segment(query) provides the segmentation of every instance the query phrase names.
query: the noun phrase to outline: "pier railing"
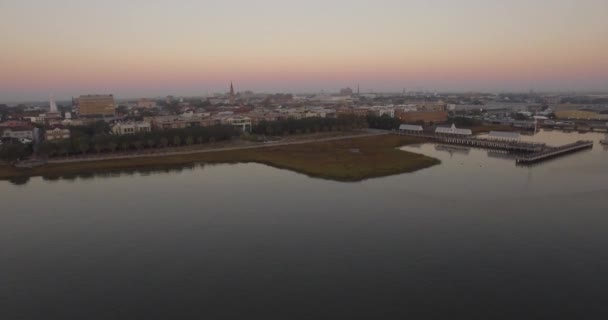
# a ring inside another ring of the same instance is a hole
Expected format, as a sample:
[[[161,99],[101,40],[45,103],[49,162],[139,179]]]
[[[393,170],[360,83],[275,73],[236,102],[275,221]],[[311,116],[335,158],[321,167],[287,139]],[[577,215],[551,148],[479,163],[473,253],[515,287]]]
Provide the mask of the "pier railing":
[[[546,144],[542,143],[525,142],[510,140],[487,139],[476,137],[444,134],[436,134],[424,133],[413,131],[400,131],[396,134],[402,135],[419,137],[447,144],[461,145],[466,146],[490,149],[496,149],[521,152],[540,152],[546,148]]]
[[[542,161],[546,159],[589,148],[592,148],[595,142],[591,141],[582,140],[574,143],[569,144],[558,147],[550,147],[543,150],[535,153],[518,156],[516,159],[516,163],[532,163]]]

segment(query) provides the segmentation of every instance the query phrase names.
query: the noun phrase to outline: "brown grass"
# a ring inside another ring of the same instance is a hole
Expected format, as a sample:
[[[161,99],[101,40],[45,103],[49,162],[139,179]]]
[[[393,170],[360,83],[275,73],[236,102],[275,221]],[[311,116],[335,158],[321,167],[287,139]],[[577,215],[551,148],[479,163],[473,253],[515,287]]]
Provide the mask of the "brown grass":
[[[438,160],[426,156],[398,150],[397,147],[420,141],[413,138],[393,135],[384,135],[343,140],[266,148],[202,153],[196,154],[113,160],[59,164],[52,164],[30,169],[21,169],[0,165],[0,179],[11,179],[35,176],[54,178],[69,175],[100,173],[129,169],[163,170],[170,167],[200,163],[242,163],[253,162],[298,172],[309,176],[341,181],[359,181],[371,178],[411,172],[438,164]]]

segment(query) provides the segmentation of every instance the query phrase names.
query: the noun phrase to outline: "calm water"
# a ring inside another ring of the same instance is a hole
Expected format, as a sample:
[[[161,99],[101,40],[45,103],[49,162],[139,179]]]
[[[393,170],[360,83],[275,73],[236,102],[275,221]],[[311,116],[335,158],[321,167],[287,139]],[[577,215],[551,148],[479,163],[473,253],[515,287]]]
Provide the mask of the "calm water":
[[[414,173],[356,183],[331,182],[257,164],[198,166],[183,170],[81,177],[51,181],[35,178],[16,184],[0,180],[0,319],[339,319],[361,317],[372,319],[437,319],[605,319],[608,315],[608,151],[597,144],[594,149],[531,167],[518,167],[506,155],[480,150],[448,150],[427,144],[403,148],[442,159],[441,165]],[[545,132],[533,138],[557,144],[583,139],[601,140],[601,134]]]

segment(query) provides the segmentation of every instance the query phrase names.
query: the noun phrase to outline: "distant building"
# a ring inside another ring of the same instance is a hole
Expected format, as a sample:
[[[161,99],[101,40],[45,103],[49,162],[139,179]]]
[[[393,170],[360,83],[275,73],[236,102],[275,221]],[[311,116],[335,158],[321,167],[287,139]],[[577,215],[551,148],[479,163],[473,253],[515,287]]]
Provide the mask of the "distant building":
[[[159,116],[151,118],[150,119],[153,128],[161,130],[174,129],[181,129],[191,127],[201,127],[214,125],[219,123],[219,119],[211,119],[208,114],[194,114],[189,114],[177,115]]]
[[[22,118],[29,121],[32,123],[43,124],[44,124],[46,120],[46,116],[43,114],[36,116],[28,116]]]
[[[58,126],[56,126],[56,127],[52,129],[46,130],[45,135],[45,140],[49,141],[53,141],[65,139],[69,139],[70,137],[70,131],[69,129]]]
[[[26,127],[32,129],[33,126],[28,122],[12,120],[8,120],[10,121],[7,121],[0,123],[0,130],[6,129],[9,128],[14,129]]]
[[[79,114],[82,116],[113,116],[115,113],[116,106],[113,95],[86,95],[78,97],[78,102]]]
[[[598,112],[591,111],[575,110],[566,110],[562,111],[555,111],[556,118],[563,119],[586,120],[608,120],[608,114],[601,114]]]
[[[448,111],[409,111],[411,112],[403,111],[395,111],[395,117],[399,118],[402,122],[411,123],[415,122],[434,123],[445,123],[448,119]]]
[[[447,106],[445,103],[441,102],[428,102],[430,103],[425,103],[417,104],[416,106],[419,112],[420,111],[445,111],[447,110]]]
[[[250,132],[252,127],[252,119],[248,117],[230,117],[223,120],[224,123],[238,128],[243,132]]]
[[[59,112],[57,105],[52,95],[50,97],[49,108],[49,112],[46,113],[45,118],[48,119],[60,119],[61,117],[61,112]]]
[[[2,130],[2,138],[6,138],[25,139],[33,140],[34,136],[34,135],[32,127],[14,127],[10,128],[0,129],[1,132]]]
[[[150,123],[146,122],[127,122],[125,123],[119,123],[115,124],[112,128],[112,133],[116,135],[122,135],[140,133],[147,132],[151,132],[151,127]]]
[[[366,108],[339,108],[341,109],[337,109],[336,114],[337,116],[344,115],[353,115],[361,117],[366,117],[370,111],[370,109]]]
[[[157,106],[155,101],[143,98],[141,99],[139,99],[137,103],[137,108],[144,108],[148,109],[150,108],[154,108]]]
[[[353,90],[349,87],[345,88],[344,88],[340,90],[340,96],[352,96],[353,94]]]

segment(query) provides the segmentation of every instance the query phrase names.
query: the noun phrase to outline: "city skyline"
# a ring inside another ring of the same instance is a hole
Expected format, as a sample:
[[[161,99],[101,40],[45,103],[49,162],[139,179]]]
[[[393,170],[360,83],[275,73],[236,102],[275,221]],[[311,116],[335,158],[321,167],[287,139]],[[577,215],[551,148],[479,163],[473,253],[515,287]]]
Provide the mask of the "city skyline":
[[[59,99],[86,93],[112,93],[119,97],[160,96],[171,94],[189,96],[226,92],[227,82],[234,81],[236,91],[251,90],[259,92],[303,92],[336,91],[341,87],[360,85],[363,90],[399,92],[403,90],[460,91],[606,91],[608,84],[608,45],[604,39],[608,24],[604,17],[608,3],[596,0],[574,1],[513,1],[508,2],[469,0],[456,4],[445,0],[427,1],[310,1],[306,3],[270,0],[253,3],[235,0],[227,4],[219,1],[182,1],[178,4],[162,0],[92,3],[64,0],[48,3],[8,0],[0,4],[0,39],[4,46],[0,59],[0,101],[45,100],[51,92]]]

